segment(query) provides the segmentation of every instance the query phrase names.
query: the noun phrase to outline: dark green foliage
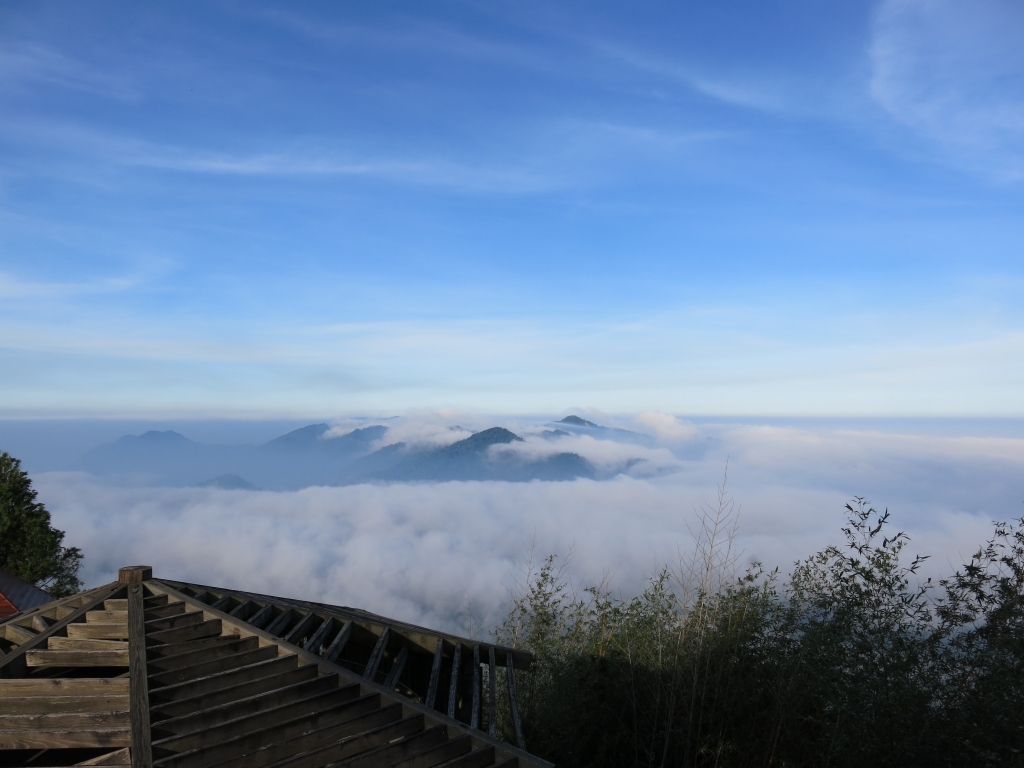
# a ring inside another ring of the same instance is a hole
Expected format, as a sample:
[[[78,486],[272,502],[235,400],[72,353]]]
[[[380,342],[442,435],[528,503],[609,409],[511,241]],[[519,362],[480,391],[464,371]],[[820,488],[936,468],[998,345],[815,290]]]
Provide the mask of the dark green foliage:
[[[602,586],[574,591],[551,557],[529,575],[497,637],[536,653],[535,668],[517,677],[528,749],[563,766],[928,766],[1021,765],[1024,731],[1024,526],[997,525],[994,538],[954,576],[935,585],[916,576],[924,558],[901,564],[907,536],[888,533],[889,513],[878,513],[859,498],[846,508],[845,546],[831,546],[797,565],[786,581],[756,568],[738,578],[730,577],[731,507],[720,491],[718,509],[705,510],[695,558],[683,567],[659,572],[641,596],[616,600]]]
[[[0,451],[0,568],[59,597],[70,595],[80,591],[81,585],[78,574],[82,557],[80,549],[62,546],[65,533],[52,527],[50,515],[43,504],[36,502],[37,495],[26,472],[20,469],[20,461]]]

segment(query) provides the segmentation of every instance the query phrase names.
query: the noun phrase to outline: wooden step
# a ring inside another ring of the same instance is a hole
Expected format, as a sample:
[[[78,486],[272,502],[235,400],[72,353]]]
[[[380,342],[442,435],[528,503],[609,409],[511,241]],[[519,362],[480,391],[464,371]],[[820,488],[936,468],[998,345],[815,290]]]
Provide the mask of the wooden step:
[[[54,713],[7,715],[0,722],[0,732],[7,730],[19,731],[38,730],[46,731],[77,730],[89,728],[109,729],[130,727],[129,710],[122,711]]]
[[[316,679],[318,671],[313,664],[302,667],[298,667],[279,674],[259,678],[159,703],[159,696],[151,695],[151,715],[155,722],[161,718],[181,717],[209,709],[213,707],[239,701],[270,692],[274,692],[295,684]]]
[[[26,730],[22,731],[0,730],[0,749],[47,749],[121,747],[130,746],[130,728],[113,728],[111,729],[68,729],[56,731]]]
[[[28,667],[96,667],[129,666],[129,654],[128,649],[114,651],[82,650],[30,650],[26,652],[25,659]]]
[[[128,608],[128,599],[109,599],[104,601],[104,609],[110,611],[120,611],[127,612]]]
[[[128,614],[127,610],[121,611],[101,610],[86,611],[85,618],[87,623],[127,623],[128,619]]]
[[[55,695],[17,696],[0,696],[0,715],[16,715],[41,714],[128,711],[130,702],[128,694],[118,695],[106,695],[67,696]]]
[[[0,678],[0,697],[13,696],[17,697],[34,696],[79,696],[102,695],[129,695],[129,680],[125,678],[34,678],[10,679]]]
[[[111,639],[128,640],[128,623],[72,623],[67,625],[67,637],[73,637],[103,639]]]
[[[128,650],[128,641],[86,638],[51,636],[47,641],[47,647],[52,650]]]

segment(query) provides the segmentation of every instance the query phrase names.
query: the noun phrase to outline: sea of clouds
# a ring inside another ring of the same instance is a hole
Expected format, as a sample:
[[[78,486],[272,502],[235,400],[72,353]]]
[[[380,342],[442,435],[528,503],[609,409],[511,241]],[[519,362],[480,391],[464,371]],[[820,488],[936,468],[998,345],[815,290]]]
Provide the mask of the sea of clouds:
[[[157,576],[359,607],[415,623],[480,635],[499,621],[530,557],[571,554],[566,571],[576,585],[604,580],[624,596],[638,592],[662,564],[675,565],[692,550],[698,508],[714,501],[728,463],[728,491],[740,513],[736,541],[740,569],[756,560],[783,570],[831,542],[840,542],[843,505],[855,495],[892,510],[894,525],[911,535],[910,553],[930,554],[925,574],[941,577],[969,556],[991,534],[991,522],[1024,515],[1024,439],[892,432],[819,426],[786,427],[761,424],[693,424],[665,414],[647,414],[614,420],[612,424],[648,434],[645,446],[584,436],[545,438],[536,422],[430,412],[397,419],[392,436],[439,445],[463,438],[473,430],[499,423],[527,437],[510,448],[532,456],[572,449],[604,469],[638,457],[627,473],[602,481],[508,483],[470,482],[312,487],[292,492],[243,491],[191,488],[116,487],[84,473],[44,472],[33,478],[56,523],[85,554],[84,577],[89,586],[113,579],[119,565],[152,564]]]

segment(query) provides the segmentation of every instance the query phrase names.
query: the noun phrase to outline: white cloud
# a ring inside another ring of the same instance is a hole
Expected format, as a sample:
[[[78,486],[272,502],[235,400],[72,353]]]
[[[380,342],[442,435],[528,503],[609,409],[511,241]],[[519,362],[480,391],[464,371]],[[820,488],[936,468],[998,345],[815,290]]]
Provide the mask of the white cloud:
[[[657,411],[644,411],[636,415],[636,422],[646,431],[651,432],[663,441],[672,442],[680,442],[689,441],[698,436],[698,430],[692,423],[682,420],[671,414]]]
[[[870,50],[872,71],[870,90],[874,99],[895,118],[938,146],[950,160],[1004,180],[1017,180],[1024,177],[1024,50],[1020,33],[1024,26],[1024,6],[1013,0],[981,0],[967,5],[949,0],[887,0],[878,8]]]
[[[400,619],[456,629],[468,604],[486,627],[496,621],[533,540],[539,553],[576,551],[570,572],[577,583],[611,574],[613,584],[627,594],[639,590],[660,563],[671,563],[690,546],[695,507],[712,498],[729,456],[730,486],[741,509],[738,546],[745,562],[755,559],[783,568],[837,538],[843,504],[857,494],[893,511],[894,524],[912,535],[911,551],[930,555],[928,576],[946,573],[988,537],[991,520],[1019,516],[1024,480],[1024,439],[934,436],[816,428],[781,428],[750,424],[699,426],[700,456],[674,460],[681,471],[670,476],[648,479],[621,476],[609,481],[365,485],[281,493],[189,489],[104,487],[81,474],[38,474],[40,496],[71,543],[85,550],[86,580],[92,585],[112,578],[118,565],[145,561],[166,577],[358,606]],[[559,440],[596,460],[598,451],[627,447],[583,437]],[[530,439],[520,450],[539,450],[540,442]]]

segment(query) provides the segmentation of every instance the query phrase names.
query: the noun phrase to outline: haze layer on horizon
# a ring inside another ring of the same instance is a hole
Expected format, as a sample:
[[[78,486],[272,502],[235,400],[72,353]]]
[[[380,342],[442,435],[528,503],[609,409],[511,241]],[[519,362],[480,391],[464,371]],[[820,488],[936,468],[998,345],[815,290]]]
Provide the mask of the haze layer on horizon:
[[[0,13],[0,417],[296,417],[335,413],[394,413],[421,406],[523,414],[584,407],[619,413],[658,409],[678,414],[1024,416],[1024,218],[1024,51],[1018,42],[1024,11],[1016,2],[886,1],[842,4],[725,2],[698,6],[521,3],[364,5],[192,3],[173,4],[8,2]]]

